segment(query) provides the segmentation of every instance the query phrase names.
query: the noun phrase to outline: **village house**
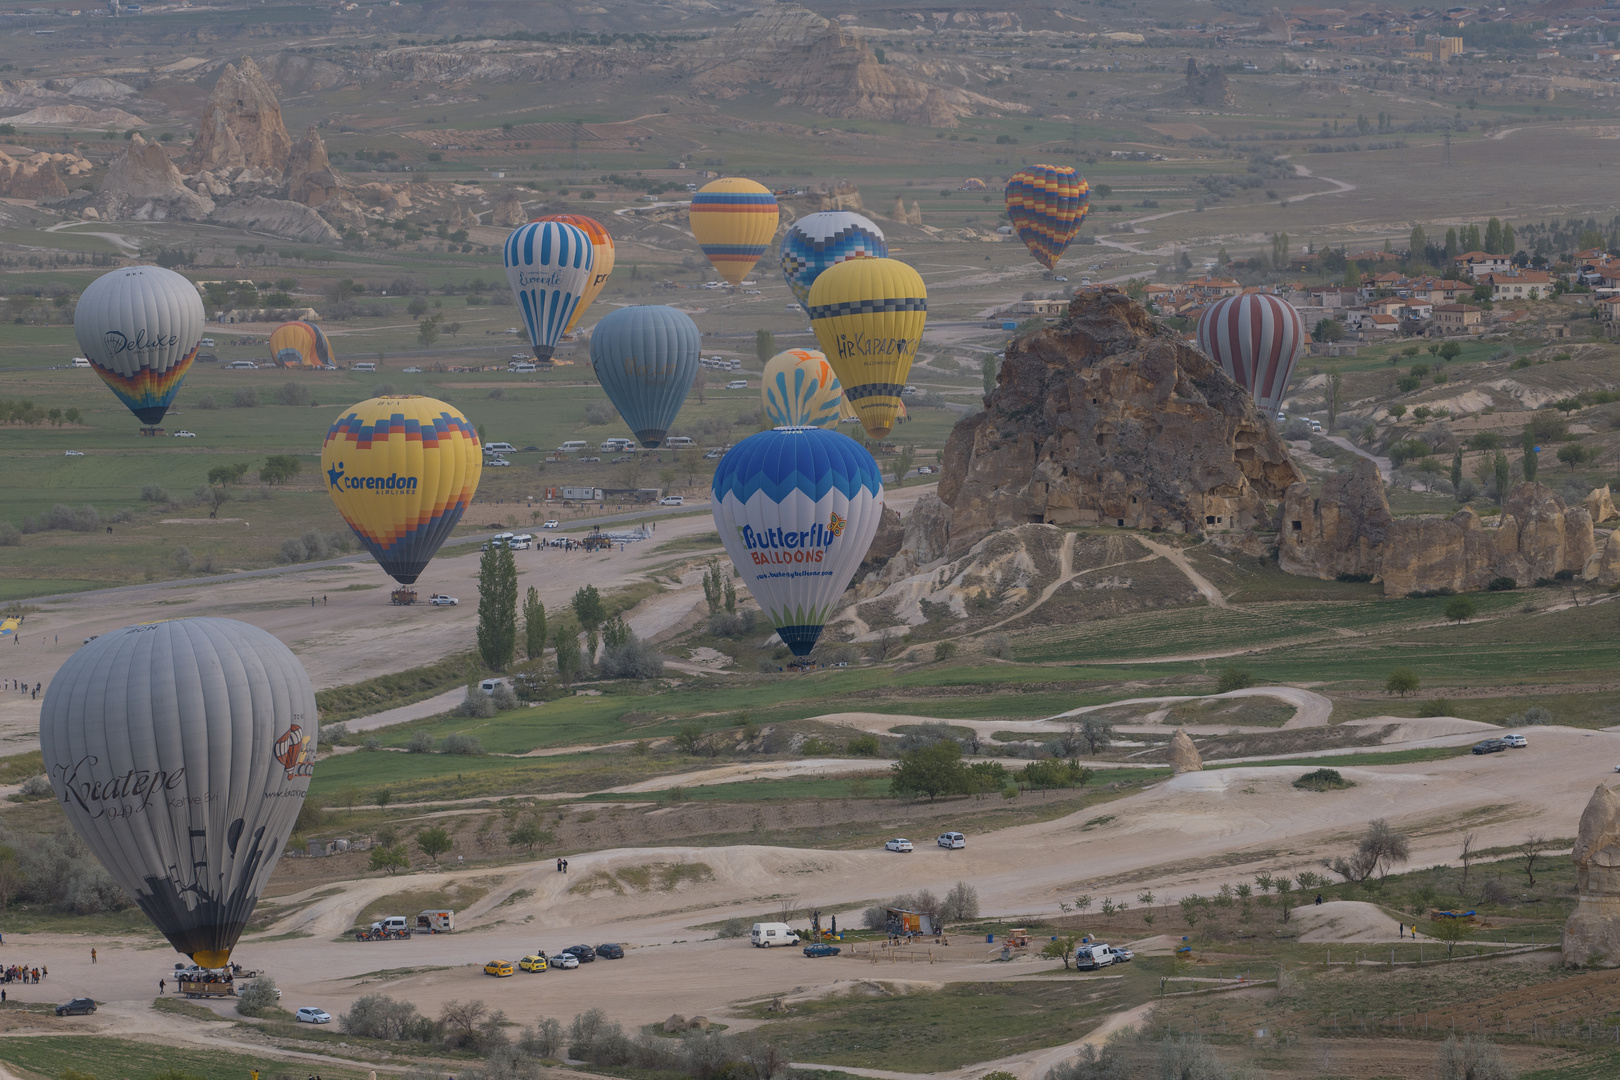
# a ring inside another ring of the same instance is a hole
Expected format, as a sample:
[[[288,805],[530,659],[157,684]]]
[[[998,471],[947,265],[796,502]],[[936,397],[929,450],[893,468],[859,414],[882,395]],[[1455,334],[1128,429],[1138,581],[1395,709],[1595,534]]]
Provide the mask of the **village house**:
[[[1548,272],[1524,270],[1510,273],[1489,273],[1480,278],[1481,283],[1491,285],[1493,300],[1519,300],[1548,298],[1552,293],[1552,278]]]
[[[1483,328],[1483,310],[1476,306],[1460,303],[1438,305],[1433,309],[1434,325],[1445,335],[1468,334],[1479,334]]]
[[[1457,268],[1479,280],[1482,275],[1493,272],[1505,272],[1511,269],[1511,254],[1491,254],[1481,251],[1474,251],[1458,255],[1454,261]]]

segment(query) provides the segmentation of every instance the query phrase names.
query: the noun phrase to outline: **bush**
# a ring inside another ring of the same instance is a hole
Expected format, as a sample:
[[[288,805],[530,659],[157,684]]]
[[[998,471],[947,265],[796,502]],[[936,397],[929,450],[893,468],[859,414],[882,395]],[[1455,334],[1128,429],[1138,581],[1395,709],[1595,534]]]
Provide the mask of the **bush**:
[[[600,402],[595,402],[585,405],[584,416],[587,425],[598,426],[610,423],[614,416],[614,411],[610,405]]]
[[[880,741],[876,735],[871,733],[866,733],[850,739],[846,746],[846,752],[852,756],[865,757],[877,757],[881,750]]]
[[[1510,591],[1517,589],[1517,583],[1515,579],[1503,576],[1498,576],[1491,581],[1487,586],[1487,591],[1491,592]]]
[[[1291,441],[1308,440],[1313,436],[1313,430],[1309,421],[1301,417],[1294,417],[1289,420],[1284,429],[1283,434],[1284,438]]]
[[[349,537],[341,533],[322,533],[316,530],[308,530],[298,538],[282,541],[279,555],[281,561],[289,563],[324,560],[349,551],[351,547]]]
[[[63,504],[56,504],[37,519],[25,518],[22,529],[23,533],[63,530],[78,532],[89,532],[98,530],[103,524],[102,518],[93,506],[87,505],[76,508]]]
[[[454,711],[457,716],[482,719],[492,718],[496,712],[496,706],[492,696],[476,686],[468,688],[464,701]]]
[[[256,408],[259,404],[258,397],[255,389],[250,387],[238,390],[234,395],[231,404],[232,408]]]
[[[14,801],[35,801],[54,796],[54,791],[47,776],[43,774],[38,774],[25,780],[16,794],[12,797]]]
[[[0,840],[16,852],[17,868],[23,880],[16,898],[76,914],[95,914],[120,910],[130,905],[130,899],[71,829],[65,825],[49,836],[30,836],[25,839],[0,833]]]
[[[1510,727],[1547,725],[1554,721],[1553,714],[1546,708],[1539,706],[1532,706],[1523,713],[1510,715],[1503,722],[1505,726]]]
[[[0,521],[0,546],[17,546],[21,544],[22,533],[17,527],[9,522]]]
[[[282,386],[276,395],[276,403],[285,406],[301,406],[306,407],[315,404],[313,396],[309,389],[300,383],[289,381]]]
[[[736,917],[726,921],[716,932],[717,936],[722,939],[735,939],[744,937],[749,935],[750,929],[746,919]]]
[[[441,754],[464,756],[481,756],[483,752],[480,741],[476,737],[459,733],[455,733],[445,737],[438,746]]]
[[[1504,1062],[1498,1050],[1484,1036],[1468,1035],[1460,1040],[1453,1034],[1447,1037],[1439,1052],[1436,1076],[1439,1080],[1515,1080],[1518,1074]]]
[[[714,636],[724,638],[735,638],[749,635],[753,632],[757,614],[754,609],[746,609],[733,613],[721,612],[709,617],[708,632]]]
[[[1045,1080],[1132,1080],[1134,1073],[1130,1065],[1123,1059],[1112,1045],[1106,1045],[1099,1051],[1094,1045],[1085,1045],[1079,1049],[1077,1056],[1069,1061],[1056,1066],[1047,1073]]]
[[[408,744],[407,748],[409,753],[431,753],[434,747],[434,741],[430,732],[425,729],[418,729],[413,735]],[[480,696],[487,696],[479,692]]]
[[[399,1040],[410,1037],[417,1032],[422,1023],[414,1005],[405,1001],[399,1001],[380,994],[370,994],[354,1000],[349,1011],[338,1017],[339,1029],[345,1033],[380,1039]]]
[[[1252,675],[1247,669],[1233,668],[1223,669],[1218,678],[1216,689],[1216,693],[1226,693],[1237,690],[1248,688],[1255,684]]]
[[[280,1008],[274,980],[269,975],[261,975],[239,988],[236,1011],[243,1015],[255,1017]]]
[[[1326,768],[1320,768],[1312,772],[1305,774],[1293,782],[1293,786],[1302,790],[1316,791],[1341,790],[1354,786],[1352,782],[1345,780],[1337,770]]]
[[[998,632],[981,639],[981,650],[985,656],[1000,659],[1011,660],[1013,653],[1010,639],[1007,634]]]
[[[1421,718],[1429,718],[1450,716],[1451,704],[1448,699],[1441,697],[1424,702],[1419,706],[1417,715]]]
[[[1404,667],[1393,669],[1386,682],[1386,693],[1397,694],[1402,697],[1409,693],[1416,693],[1420,688],[1420,677],[1411,669]]]
[[[979,900],[976,888],[960,880],[946,895],[943,901],[939,904],[937,913],[942,921],[949,923],[966,921],[977,918],[980,912]]]
[[[950,660],[957,653],[957,644],[953,641],[943,640],[936,643],[934,651],[934,661],[941,662]]]
[[[195,402],[194,407],[200,410],[209,411],[217,410],[219,406],[215,398],[210,394],[204,394]]]
[[[502,680],[495,687],[491,699],[496,712],[506,711],[517,708],[520,704],[516,692],[511,685]]]
[[[339,746],[346,745],[350,736],[346,724],[339,722],[319,727],[319,744],[327,746]]]
[[[169,502],[169,495],[164,488],[156,484],[145,484],[141,489],[139,498],[143,501],[165,503]]]
[[[520,1036],[517,1045],[519,1050],[534,1057],[545,1058],[555,1058],[562,1046],[564,1039],[561,1024],[555,1019],[550,1017],[541,1019],[535,1027],[526,1029]],[[743,934],[749,933],[745,928]],[[742,920],[731,920],[737,922]]]
[[[1457,596],[1448,601],[1444,611],[1446,618],[1453,622],[1462,622],[1473,618],[1477,613],[1474,603],[1465,596]]]
[[[664,673],[664,660],[653,646],[632,634],[622,645],[609,647],[604,650],[598,668],[602,678],[650,679],[662,677]]]

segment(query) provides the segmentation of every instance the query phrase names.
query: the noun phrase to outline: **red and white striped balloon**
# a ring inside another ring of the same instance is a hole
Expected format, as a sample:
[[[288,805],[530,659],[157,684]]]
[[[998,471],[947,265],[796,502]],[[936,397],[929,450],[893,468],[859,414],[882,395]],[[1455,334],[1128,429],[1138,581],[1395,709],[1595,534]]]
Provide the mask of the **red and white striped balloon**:
[[[1306,338],[1306,329],[1296,309],[1284,300],[1268,294],[1244,294],[1220,300],[1207,308],[1200,318],[1197,331],[1198,346],[1221,365],[1228,375],[1252,393],[1258,405],[1268,416],[1274,414],[1282,400]]]

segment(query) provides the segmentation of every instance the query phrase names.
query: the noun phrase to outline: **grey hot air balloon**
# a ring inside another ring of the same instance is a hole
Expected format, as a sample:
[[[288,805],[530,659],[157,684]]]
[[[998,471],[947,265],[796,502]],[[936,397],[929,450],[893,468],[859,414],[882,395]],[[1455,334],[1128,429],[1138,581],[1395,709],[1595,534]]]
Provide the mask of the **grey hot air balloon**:
[[[318,737],[314,694],[306,672],[288,647],[263,630],[232,619],[194,618],[128,627],[101,636],[72,655],[53,679],[43,702],[40,737],[47,774],[73,828],[173,945],[205,968],[225,965],[285,844],[306,794]]]
[[[195,359],[205,323],[205,312],[196,287],[182,275],[158,266],[135,266],[112,271],[96,279],[82,294],[74,313],[75,334],[81,351],[107,385],[145,425],[160,424]]]

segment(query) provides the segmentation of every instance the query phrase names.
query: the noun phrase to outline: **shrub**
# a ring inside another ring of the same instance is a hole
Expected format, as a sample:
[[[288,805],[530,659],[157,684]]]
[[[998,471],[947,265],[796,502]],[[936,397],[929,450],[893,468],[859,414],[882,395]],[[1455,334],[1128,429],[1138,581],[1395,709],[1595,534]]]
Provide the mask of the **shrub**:
[[[1447,1037],[1438,1056],[1438,1069],[1435,1074],[1438,1080],[1513,1080],[1518,1074],[1506,1064],[1497,1049],[1484,1036],[1468,1035],[1460,1040],[1454,1034]]]
[[[237,390],[232,399],[231,408],[253,408],[258,407],[259,403],[256,390],[250,387]]]
[[[265,1013],[280,1008],[274,980],[269,975],[261,975],[239,988],[236,1010],[245,1016],[259,1016]]]
[[[981,639],[981,650],[985,656],[1001,659],[1011,659],[1013,653],[1009,636],[1004,633],[995,633]]]
[[[1397,694],[1403,698],[1408,693],[1416,693],[1420,688],[1420,677],[1411,668],[1401,667],[1393,670],[1386,681],[1386,693]]]
[[[941,662],[950,660],[957,653],[957,644],[953,641],[943,640],[936,643],[934,651],[934,661]]]
[[[610,423],[614,416],[614,411],[608,404],[600,402],[595,402],[585,405],[584,416],[587,425],[598,426]]]
[[[0,546],[17,546],[21,544],[22,533],[17,527],[9,522],[0,521]]]
[[[749,635],[753,632],[758,612],[752,609],[746,609],[734,613],[720,612],[709,617],[708,630],[711,635],[723,638],[735,638]]]
[[[497,712],[506,711],[517,708],[520,704],[515,690],[507,683],[503,681],[496,684],[491,700]]]
[[[35,801],[53,796],[54,792],[48,777],[42,774],[27,778],[13,797],[14,801]]]
[[[1493,592],[1510,591],[1517,589],[1517,583],[1515,579],[1503,576],[1498,576],[1491,581],[1487,586],[1487,591]]]
[[[741,938],[749,935],[750,929],[745,919],[736,917],[726,921],[717,931],[717,937],[724,939],[732,939]]]
[[[1417,715],[1421,718],[1443,717],[1451,715],[1451,704],[1447,698],[1435,698],[1420,704]]]
[[[1509,727],[1530,726],[1538,726],[1552,723],[1554,718],[1550,710],[1540,706],[1530,706],[1524,713],[1510,715],[1503,721],[1504,725]]]
[[[139,498],[143,501],[165,503],[169,502],[169,495],[164,488],[156,484],[147,484],[142,486]]]
[[[977,918],[980,912],[979,899],[976,889],[968,883],[959,881],[947,894],[939,905],[937,913],[943,922],[961,922]]]
[[[370,994],[354,1000],[349,1011],[338,1017],[339,1028],[345,1033],[381,1039],[400,1040],[411,1036],[422,1023],[413,1004],[405,1001],[399,1001],[380,994]]]
[[[194,407],[200,410],[211,411],[217,410],[219,406],[215,398],[210,394],[204,394],[195,402]]]
[[[846,746],[846,752],[852,756],[867,757],[877,757],[881,750],[880,741],[876,735],[871,733],[866,733],[850,739]]]
[[[321,745],[336,746],[346,745],[350,735],[346,724],[340,722],[327,725],[322,725],[319,729],[319,741]]]
[[[425,729],[418,729],[413,735],[408,744],[407,748],[409,753],[431,753],[435,744],[430,732]]]
[[[1216,689],[1216,693],[1227,693],[1233,691],[1252,687],[1254,682],[1251,672],[1245,669],[1237,668],[1228,668],[1223,670],[1218,677]]]
[[[282,386],[276,395],[276,403],[285,406],[310,406],[315,403],[311,391],[305,386],[297,382],[289,381]]]
[[[443,754],[465,756],[479,756],[483,754],[480,741],[476,737],[459,733],[455,733],[445,737],[439,745],[439,752]]]
[[[28,533],[59,530],[82,532],[94,531],[102,527],[102,518],[93,506],[87,505],[75,508],[59,502],[37,519],[24,518],[22,533]]]
[[[285,540],[280,547],[280,560],[289,563],[324,560],[349,551],[351,546],[349,538],[341,533],[323,533],[310,529],[297,538]]]
[[[1308,440],[1312,437],[1313,431],[1309,421],[1302,417],[1294,417],[1289,420],[1284,429],[1283,434],[1284,438],[1291,441]]]
[[[541,1058],[555,1058],[564,1042],[562,1025],[556,1019],[547,1017],[540,1020],[536,1027],[525,1029],[518,1039],[517,1048],[524,1053]],[[745,936],[749,931],[745,928],[742,932]]]
[[[70,828],[65,825],[49,836],[30,836],[25,839],[0,833],[0,840],[15,851],[17,867],[22,882],[16,894],[17,898],[75,914],[95,914],[120,910],[130,905],[129,898]]]
[[[603,678],[649,679],[662,677],[664,673],[664,660],[653,646],[632,634],[623,644],[606,648],[599,663],[599,672]]]
[[[496,706],[493,697],[478,687],[470,687],[463,702],[455,710],[455,715],[472,718],[487,719],[495,716]],[[427,752],[414,750],[414,737],[412,752]],[[429,737],[429,748],[431,748],[431,737]]]

